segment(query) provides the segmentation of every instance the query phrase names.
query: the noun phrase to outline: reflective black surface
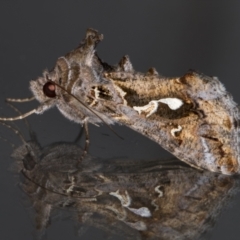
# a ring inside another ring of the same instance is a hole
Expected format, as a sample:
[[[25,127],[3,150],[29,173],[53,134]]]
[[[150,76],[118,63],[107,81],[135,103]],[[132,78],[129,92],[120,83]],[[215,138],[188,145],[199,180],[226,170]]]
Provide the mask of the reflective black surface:
[[[210,234],[218,219],[219,215],[230,202],[239,190],[239,178],[220,175],[210,172],[193,169],[176,159],[139,160],[132,160],[127,158],[117,159],[110,159],[94,157],[89,154],[82,158],[83,152],[77,142],[55,142],[44,147],[40,145],[35,134],[30,131],[30,140],[26,141],[20,130],[17,136],[22,140],[23,144],[16,148],[12,154],[14,161],[11,170],[17,177],[16,181],[20,187],[22,199],[20,203],[24,203],[33,225],[32,237],[36,239],[48,239],[55,224],[69,222],[75,227],[75,236],[85,239],[91,236],[92,232],[99,232],[113,239],[117,238],[124,239],[198,239]],[[3,124],[13,131],[18,129],[14,126]],[[55,231],[53,238],[57,238],[59,232]]]
[[[77,46],[84,35],[86,28],[91,27],[98,29],[104,36],[104,41],[98,46],[98,52],[102,59],[112,64],[117,63],[124,54],[128,54],[136,70],[145,71],[153,65],[163,76],[179,76],[183,74],[190,68],[196,69],[208,75],[216,75],[225,85],[228,91],[232,93],[236,102],[240,102],[238,82],[240,57],[239,52],[240,28],[239,3],[235,1],[220,2],[216,1],[181,1],[155,2],[137,1],[112,1],[107,3],[96,1],[56,1],[35,3],[31,1],[5,1],[1,3],[0,25],[1,33],[0,43],[1,61],[0,79],[1,83],[1,115],[16,116],[15,112],[8,108],[4,102],[5,97],[27,97],[31,95],[28,89],[29,80],[33,79],[40,75],[45,68],[51,69],[57,58]],[[14,160],[9,157],[13,150],[10,145],[1,140],[1,162],[0,187],[1,193],[0,208],[1,238],[6,239],[33,239],[34,230],[33,211],[25,196],[18,186],[19,178],[15,179],[12,172],[7,170]],[[116,127],[117,132],[123,137],[124,141],[118,138],[104,126],[100,128],[91,127],[90,132],[91,147],[90,154],[102,159],[119,159],[149,160],[164,159],[172,157],[156,144],[131,131],[124,127]],[[80,127],[66,120],[55,110],[51,110],[42,116],[31,116],[29,120],[43,147],[59,141],[73,141],[76,137]],[[240,210],[238,193],[232,200],[229,207],[218,218],[215,226],[207,238],[212,239],[238,239],[239,235]],[[79,229],[77,221],[71,219],[72,214],[65,212],[70,217],[53,219],[46,236],[49,239],[79,239],[74,226]],[[126,239],[122,236],[115,237],[96,227],[91,227],[81,239],[90,239],[96,236],[100,239],[104,239],[108,236],[113,239]],[[18,146],[22,144],[11,131],[1,126],[1,137],[7,138]],[[24,112],[34,107],[37,103],[25,104],[19,108]],[[27,131],[20,121],[20,128],[26,135]]]

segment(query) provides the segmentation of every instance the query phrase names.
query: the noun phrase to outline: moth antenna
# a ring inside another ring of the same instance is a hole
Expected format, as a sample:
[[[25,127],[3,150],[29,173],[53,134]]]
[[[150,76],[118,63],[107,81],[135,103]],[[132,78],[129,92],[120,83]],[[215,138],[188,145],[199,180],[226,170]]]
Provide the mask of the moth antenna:
[[[6,102],[19,102],[20,103],[33,101],[35,98],[34,96],[32,97],[20,99],[8,98],[6,98]]]
[[[113,133],[121,139],[124,140],[120,135],[116,133],[110,125],[100,116],[93,110],[90,108],[83,102],[70,92],[66,89],[57,83],[56,83],[50,79],[47,80],[52,83],[53,84],[54,84],[67,93],[75,99],[87,109],[101,120]],[[35,111],[37,110],[35,109],[34,109]],[[0,119],[1,121],[1,117]]]

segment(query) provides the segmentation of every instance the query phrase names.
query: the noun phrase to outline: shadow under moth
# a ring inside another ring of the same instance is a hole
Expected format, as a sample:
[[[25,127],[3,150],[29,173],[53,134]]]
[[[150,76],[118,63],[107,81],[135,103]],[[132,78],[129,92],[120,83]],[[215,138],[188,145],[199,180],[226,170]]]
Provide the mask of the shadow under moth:
[[[97,44],[103,39],[103,35],[92,29],[88,29],[85,37],[76,49],[57,59],[55,66],[52,71],[44,71],[42,76],[30,82],[30,88],[34,96],[26,99],[6,99],[12,102],[23,102],[35,99],[41,102],[39,106],[29,112],[13,118],[0,118],[1,121],[12,121],[24,118],[34,113],[41,114],[55,105],[65,117],[78,123],[84,125],[87,142],[88,140],[88,123],[96,124],[105,123],[109,126],[115,123],[123,124],[137,131],[155,141],[178,158],[191,166],[201,169],[207,169],[211,171],[229,175],[239,173],[239,113],[238,107],[221,82],[215,77],[210,77],[194,71],[190,71],[181,77],[167,78],[160,76],[153,67],[146,73],[140,73],[134,70],[128,56],[124,56],[117,66],[112,66],[102,61],[96,53],[95,49]]]

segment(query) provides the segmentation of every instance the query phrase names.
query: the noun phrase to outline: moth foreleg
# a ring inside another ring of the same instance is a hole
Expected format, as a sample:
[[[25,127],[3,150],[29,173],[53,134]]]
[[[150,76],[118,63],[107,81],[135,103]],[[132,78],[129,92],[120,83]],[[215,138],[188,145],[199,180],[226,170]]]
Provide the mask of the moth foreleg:
[[[33,97],[25,98],[21,99],[7,98],[6,99],[7,102],[19,102],[20,103],[33,101],[35,99],[34,95]]]
[[[24,114],[20,115],[16,117],[12,117],[8,118],[2,117],[1,116],[0,121],[14,121],[23,119],[35,113],[36,113],[36,109],[34,109]]]
[[[56,104],[51,104],[50,102],[46,102],[42,104],[36,108],[28,112],[15,117],[5,118],[7,117],[2,117],[1,116],[0,121],[11,121],[20,120],[25,118],[35,113],[37,114],[41,114],[42,113],[48,109],[54,106]]]

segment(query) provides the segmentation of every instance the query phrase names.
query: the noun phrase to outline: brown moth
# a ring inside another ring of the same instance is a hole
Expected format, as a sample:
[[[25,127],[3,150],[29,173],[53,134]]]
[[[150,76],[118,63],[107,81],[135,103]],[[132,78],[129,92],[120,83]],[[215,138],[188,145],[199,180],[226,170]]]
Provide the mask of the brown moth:
[[[87,123],[98,124],[104,122],[108,124],[120,123],[128,126],[157,142],[164,148],[181,160],[194,167],[227,174],[234,174],[240,172],[239,161],[239,111],[237,105],[220,81],[215,77],[209,77],[191,70],[182,77],[166,78],[159,76],[156,70],[152,68],[145,74],[136,72],[127,56],[123,57],[118,66],[113,67],[101,61],[95,52],[96,44],[104,38],[96,30],[88,29],[85,38],[77,48],[62,57],[58,58],[55,66],[51,72],[45,71],[41,77],[30,82],[30,88],[33,93],[34,97],[26,100],[37,99],[40,103],[39,107],[23,115],[13,118],[0,118],[1,121],[22,119],[34,113],[39,114],[56,105],[64,116],[78,123],[84,124],[87,141],[88,133]],[[7,99],[11,101],[20,101],[17,99]]]

